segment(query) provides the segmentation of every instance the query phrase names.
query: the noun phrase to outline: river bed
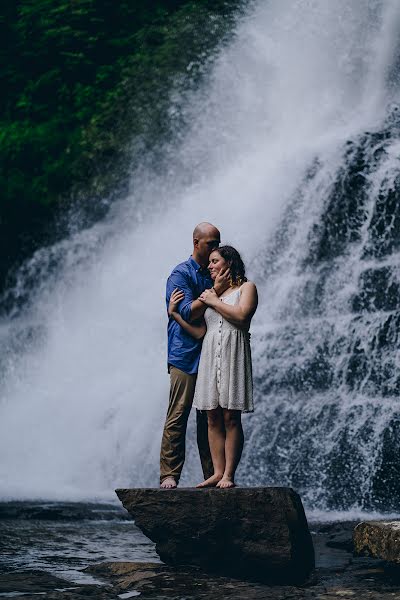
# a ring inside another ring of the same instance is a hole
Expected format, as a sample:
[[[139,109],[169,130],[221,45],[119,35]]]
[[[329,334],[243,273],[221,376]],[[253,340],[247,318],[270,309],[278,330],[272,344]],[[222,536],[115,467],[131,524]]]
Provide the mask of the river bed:
[[[310,514],[309,518],[316,554],[316,572],[305,586],[270,586],[205,574],[196,569],[185,568],[177,570],[161,564],[155,552],[154,545],[137,529],[124,510],[115,504],[40,502],[2,502],[0,506],[0,598],[35,597],[41,596],[49,600],[62,600],[92,597],[101,599],[140,597],[144,599],[170,599],[191,600],[210,597],[216,595],[220,598],[273,598],[279,600],[294,598],[351,598],[359,600],[377,598],[382,600],[400,598],[400,580],[397,572],[380,561],[367,558],[354,558],[352,552],[352,532],[356,521],[330,520],[329,514]]]

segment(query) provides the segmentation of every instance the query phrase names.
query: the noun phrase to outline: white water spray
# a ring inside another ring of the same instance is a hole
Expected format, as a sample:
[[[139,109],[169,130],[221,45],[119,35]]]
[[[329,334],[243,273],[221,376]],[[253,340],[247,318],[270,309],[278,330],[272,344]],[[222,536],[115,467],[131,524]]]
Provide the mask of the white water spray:
[[[30,266],[42,274],[29,308],[22,316],[1,323],[3,377],[0,410],[0,496],[24,498],[113,498],[113,488],[133,485],[156,485],[160,436],[167,403],[165,281],[172,267],[190,254],[192,229],[198,221],[209,220],[220,227],[223,241],[234,244],[243,254],[251,277],[259,284],[262,301],[254,325],[253,345],[256,349],[264,324],[275,311],[270,298],[262,296],[263,283],[257,260],[278,224],[282,212],[316,156],[329,165],[309,202],[310,211],[319,211],[318,195],[328,189],[333,165],[340,163],[338,148],[347,139],[380,121],[388,100],[385,75],[376,80],[376,95],[372,98],[371,91],[376,73],[389,73],[396,33],[390,25],[400,11],[393,2],[368,1],[363,3],[272,0],[258,3],[238,27],[234,42],[220,53],[206,86],[193,95],[185,113],[191,124],[180,146],[165,147],[169,171],[162,177],[138,168],[134,178],[134,192],[104,222],[36,255]],[[191,453],[183,481],[194,484],[199,473],[197,458]],[[60,266],[56,275],[50,271],[54,256]],[[246,423],[251,432],[251,416]],[[304,220],[311,215],[304,209]]]

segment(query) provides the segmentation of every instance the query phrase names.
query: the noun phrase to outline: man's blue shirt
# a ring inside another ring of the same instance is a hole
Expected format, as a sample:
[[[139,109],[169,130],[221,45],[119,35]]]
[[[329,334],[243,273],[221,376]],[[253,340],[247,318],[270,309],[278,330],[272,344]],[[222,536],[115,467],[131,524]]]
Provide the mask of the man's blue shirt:
[[[191,256],[188,260],[176,266],[167,280],[166,291],[166,304],[168,309],[170,297],[174,289],[178,289],[184,292],[185,296],[178,306],[178,310],[181,316],[185,321],[189,322],[191,315],[191,305],[193,301],[197,299],[204,290],[212,287],[212,282],[208,270],[201,268],[193,258]],[[186,332],[183,329],[172,317],[169,317],[168,328],[168,364],[176,367],[189,374],[197,373],[200,357],[202,341],[194,338]]]

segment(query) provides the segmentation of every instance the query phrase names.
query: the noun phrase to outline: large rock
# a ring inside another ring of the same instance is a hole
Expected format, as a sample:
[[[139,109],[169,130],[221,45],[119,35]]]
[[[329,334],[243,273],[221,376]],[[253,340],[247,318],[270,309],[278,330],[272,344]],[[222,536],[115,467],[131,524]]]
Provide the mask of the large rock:
[[[356,554],[367,555],[385,560],[392,563],[400,564],[400,521],[372,521],[359,523],[354,530],[353,536],[354,544],[354,550]]]
[[[196,565],[205,570],[255,578],[261,580],[273,578],[282,581],[304,581],[314,568],[314,550],[303,507],[299,496],[291,488],[274,488],[194,489],[163,490],[159,489],[119,489],[115,491],[123,505],[133,517],[137,526],[156,544],[156,551],[164,562],[171,565]]]

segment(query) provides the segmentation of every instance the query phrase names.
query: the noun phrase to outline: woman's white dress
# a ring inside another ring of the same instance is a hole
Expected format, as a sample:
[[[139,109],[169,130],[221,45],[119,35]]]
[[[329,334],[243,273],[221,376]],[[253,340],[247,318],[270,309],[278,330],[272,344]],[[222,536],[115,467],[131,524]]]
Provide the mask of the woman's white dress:
[[[225,319],[213,308],[209,307],[205,312],[205,318],[207,329],[203,342],[195,391],[193,405],[200,410],[210,410],[219,407],[246,412],[253,412],[253,391],[250,334],[239,329]],[[238,305],[240,297],[240,288],[219,299],[229,305]]]

